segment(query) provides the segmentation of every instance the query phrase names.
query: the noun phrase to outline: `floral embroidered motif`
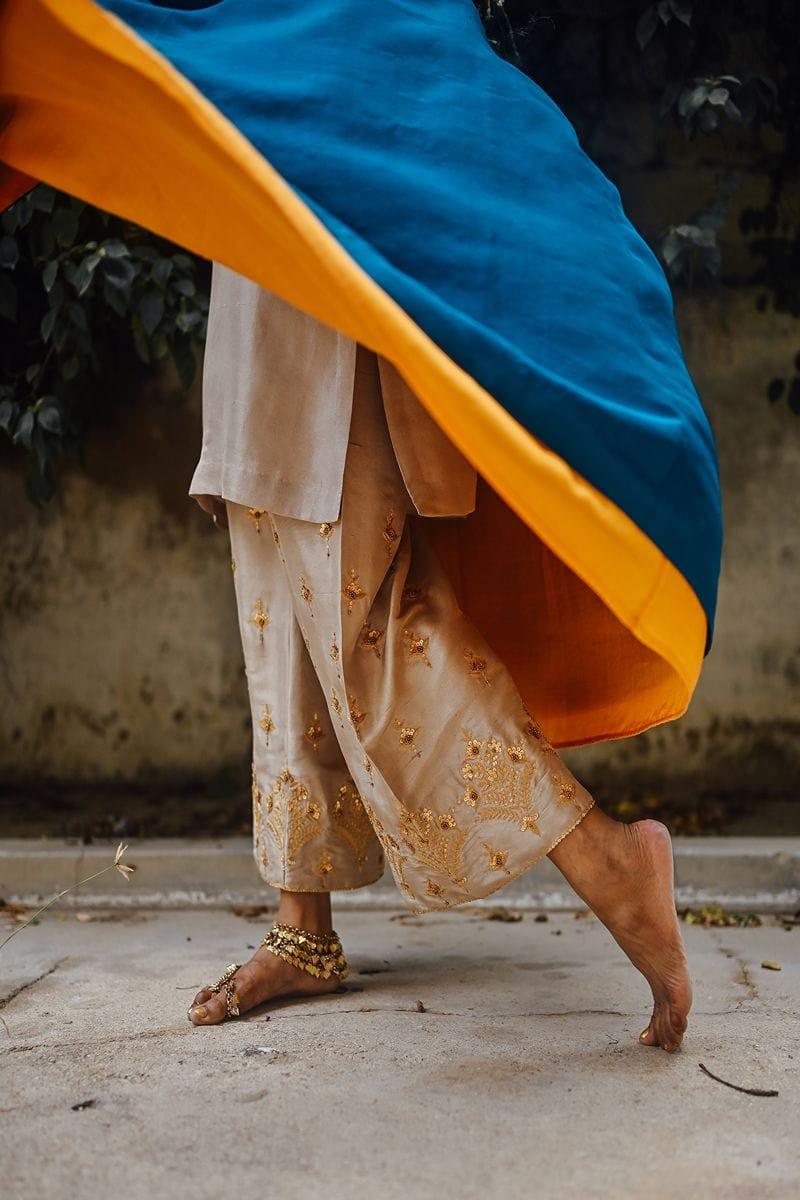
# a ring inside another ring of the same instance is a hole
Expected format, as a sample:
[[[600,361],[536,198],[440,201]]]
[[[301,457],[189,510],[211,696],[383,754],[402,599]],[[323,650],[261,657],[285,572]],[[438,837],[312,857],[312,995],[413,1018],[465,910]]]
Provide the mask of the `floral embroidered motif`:
[[[382,536],[387,550],[387,556],[391,557],[395,546],[400,536],[394,526],[394,512],[390,511],[387,515],[382,532]]]
[[[538,833],[539,813],[532,808],[534,785],[538,771],[537,764],[529,760],[523,752],[522,757],[512,752],[520,749],[514,743],[505,746],[499,738],[493,737],[483,740],[476,737],[468,730],[463,730],[465,749],[460,772],[468,786],[459,798],[459,802],[475,809],[477,821],[512,821],[522,830]]]
[[[334,832],[351,850],[357,867],[361,869],[368,861],[368,851],[372,844],[374,836],[373,828],[362,800],[352,780],[348,780],[340,786],[332,807],[332,827]]]
[[[267,514],[265,509],[253,507],[247,509],[247,515],[254,523],[256,533],[260,535],[261,531],[261,522]]]
[[[331,691],[331,706],[339,717],[341,715],[342,707],[336,691],[332,686]]]
[[[359,645],[364,649],[369,651],[373,651],[379,660],[382,656],[380,645],[384,637],[384,630],[365,624],[362,629],[359,641]]]
[[[486,673],[487,663],[486,659],[478,656],[470,648],[464,648],[464,657],[466,661],[469,674],[475,678],[480,679],[485,685],[490,686],[490,681]]]
[[[422,662],[430,668],[431,665],[427,652],[430,638],[417,635],[410,628],[404,628],[402,634],[406,649],[407,657],[408,661],[417,662]]]
[[[281,545],[279,535],[277,529],[273,528],[273,539],[275,544],[279,549]]]
[[[373,768],[372,762],[368,756],[364,753],[363,762],[363,767],[369,778],[370,785],[374,787]]]
[[[436,882],[428,878],[426,886],[426,894],[433,898],[442,898],[444,895],[444,890],[442,886]]]
[[[282,860],[285,864],[294,865],[299,851],[320,832],[319,820],[321,815],[320,806],[312,799],[308,788],[285,768],[279,773],[268,794],[263,795],[259,792],[254,780],[254,827],[257,849],[269,853],[268,838],[275,848],[284,847],[285,851]]]
[[[441,827],[435,814],[428,807],[413,811],[403,806],[399,823],[400,837],[412,854],[415,863],[445,877],[460,890],[467,891],[467,882],[462,859],[463,851],[468,831],[458,829],[455,824]]]
[[[449,812],[444,812],[437,815],[437,823],[440,829],[444,830],[457,828],[457,823],[453,814]]]
[[[342,589],[342,593],[347,603],[347,611],[348,615],[352,614],[353,608],[356,601],[366,598],[367,594],[362,587],[359,578],[358,574],[355,568],[350,568],[348,580]]]
[[[259,722],[259,726],[265,736],[265,744],[269,747],[269,734],[275,730],[275,724],[271,714],[269,705],[265,704],[263,708],[263,712]]]
[[[475,787],[468,787],[464,793],[460,796],[459,802],[467,805],[476,809],[480,801],[480,795]]]
[[[580,801],[576,799],[576,788],[574,783],[570,781],[560,779],[553,775],[554,780],[558,785],[559,789],[558,796],[558,802],[562,805],[576,804],[580,808]]]
[[[256,601],[250,617],[250,622],[257,628],[259,645],[263,645],[264,635],[264,630],[271,623],[271,619],[264,606],[262,598],[258,597]]]
[[[484,842],[483,844],[488,854],[488,865],[491,870],[499,871],[503,871],[507,874],[510,874],[507,867],[508,852],[496,849]]]
[[[512,762],[519,763],[526,761],[526,755],[523,747],[517,744],[512,744],[507,747],[506,751]]]
[[[395,718],[393,723],[399,732],[399,741],[400,745],[411,749],[413,757],[420,757],[421,754],[416,744],[416,736],[421,728],[408,725],[401,721]]]
[[[311,745],[316,753],[319,742],[326,736],[326,732],[320,723],[318,713],[314,711],[311,722],[304,732],[304,737]]]
[[[313,597],[313,593],[306,581],[304,576],[300,575],[300,595],[304,602],[308,605],[310,614],[313,618],[313,611],[312,607]]]
[[[326,850],[321,857],[314,871],[323,878],[334,870],[334,866],[327,851]]]
[[[348,695],[348,710],[350,722],[358,735],[361,724],[365,719],[367,714],[362,711],[354,695],[350,692]]]
[[[329,652],[329,655],[332,661],[338,662],[340,655],[340,651],[337,643],[335,631],[331,638],[331,644]]]

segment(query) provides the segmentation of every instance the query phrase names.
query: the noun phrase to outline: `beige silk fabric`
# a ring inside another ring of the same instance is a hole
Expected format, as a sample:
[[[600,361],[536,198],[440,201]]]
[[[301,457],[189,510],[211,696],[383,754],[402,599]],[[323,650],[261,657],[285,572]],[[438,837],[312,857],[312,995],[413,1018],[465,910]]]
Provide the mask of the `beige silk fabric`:
[[[201,457],[190,485],[190,494],[218,496],[248,506],[257,505],[272,513],[317,522],[336,521],[339,517],[353,395],[356,343],[226,267],[214,263],[203,377],[203,441]],[[392,444],[408,491],[418,513],[431,516],[465,515],[475,508],[476,474],[424,408],[391,363],[381,358],[378,366]]]
[[[459,610],[447,576],[426,542],[423,520],[408,517],[412,507],[392,449],[380,396],[376,356],[359,348],[340,520],[316,524],[229,502],[228,507],[235,583],[254,727],[253,804],[256,861],[267,883],[292,892],[359,888],[379,878],[386,858],[401,891],[418,911],[446,907],[490,894],[536,862],[575,826],[593,803],[528,715],[508,673]]]

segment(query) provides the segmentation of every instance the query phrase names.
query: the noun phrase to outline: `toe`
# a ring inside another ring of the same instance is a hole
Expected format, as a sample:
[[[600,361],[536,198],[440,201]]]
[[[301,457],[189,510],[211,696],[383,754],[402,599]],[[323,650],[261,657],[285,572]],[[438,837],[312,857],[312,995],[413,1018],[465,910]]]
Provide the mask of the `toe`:
[[[212,989],[207,986],[200,989],[194,998],[190,1006],[190,1008],[203,1004],[213,995]]]
[[[639,1040],[641,1044],[651,1047],[655,1046],[658,1043],[651,1023],[640,1035]]]
[[[227,1012],[224,993],[210,993],[207,999],[199,1004],[192,1007],[189,1012],[189,1019],[193,1025],[215,1025],[224,1020]]]

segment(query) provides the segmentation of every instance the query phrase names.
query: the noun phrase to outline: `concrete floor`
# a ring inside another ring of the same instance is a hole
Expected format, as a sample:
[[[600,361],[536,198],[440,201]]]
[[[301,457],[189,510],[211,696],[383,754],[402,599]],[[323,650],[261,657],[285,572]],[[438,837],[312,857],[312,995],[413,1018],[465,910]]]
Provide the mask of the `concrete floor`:
[[[636,1044],[647,1017],[646,989],[596,920],[569,914],[506,925],[469,912],[421,918],[346,910],[338,923],[354,968],[347,991],[327,999],[295,1004],[214,1029],[190,1028],[184,1013],[195,988],[259,941],[265,922],[214,911],[109,914],[81,922],[72,914],[51,915],[21,934],[0,953],[0,992],[8,1035],[0,1027],[0,1189],[5,1200],[80,1197],[127,1200],[363,1197],[367,1200],[491,1200],[508,1197],[658,1200],[678,1196],[746,1200],[795,1197],[798,1185],[800,928],[686,929],[696,988],[696,1006],[684,1052],[672,1057]],[[777,1099],[741,1095],[704,1076],[698,1062],[733,1083],[780,1090]],[[761,968],[764,958],[782,963],[781,973]]]

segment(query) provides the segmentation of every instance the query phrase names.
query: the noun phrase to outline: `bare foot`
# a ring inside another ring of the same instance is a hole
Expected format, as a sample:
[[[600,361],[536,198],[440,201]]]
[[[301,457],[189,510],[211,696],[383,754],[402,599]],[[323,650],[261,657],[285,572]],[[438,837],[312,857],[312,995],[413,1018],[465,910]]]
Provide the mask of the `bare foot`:
[[[643,1044],[675,1051],[680,1047],[692,1001],[692,991],[674,899],[672,846],[668,829],[658,821],[644,820],[628,825],[614,821],[595,807],[551,853],[550,858],[609,931],[633,964],[646,978],[652,991],[654,1006],[650,1023],[639,1039]]]
[[[333,976],[327,980],[314,977],[292,966],[261,946],[246,963],[232,976],[241,1014],[271,999],[325,994],[335,991],[340,983],[338,976]],[[226,998],[224,988],[215,994],[208,988],[202,988],[195,997],[188,1014],[190,1022],[195,1025],[215,1025],[224,1020],[226,1015]]]

